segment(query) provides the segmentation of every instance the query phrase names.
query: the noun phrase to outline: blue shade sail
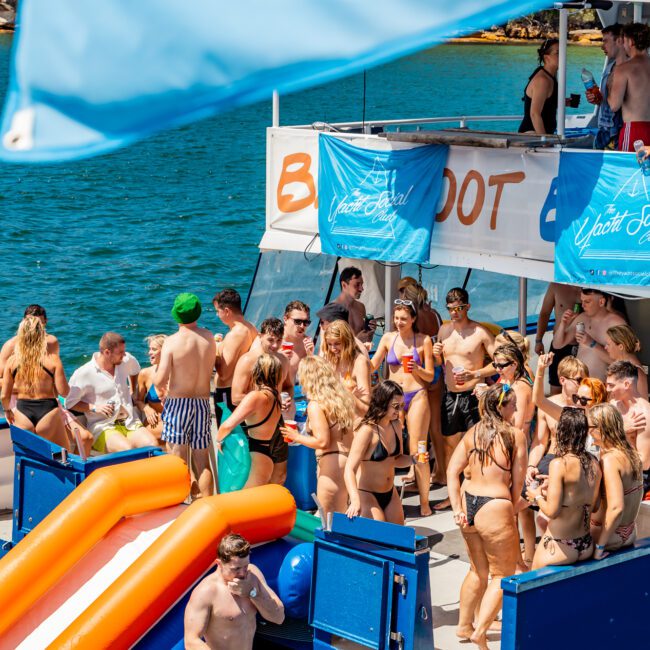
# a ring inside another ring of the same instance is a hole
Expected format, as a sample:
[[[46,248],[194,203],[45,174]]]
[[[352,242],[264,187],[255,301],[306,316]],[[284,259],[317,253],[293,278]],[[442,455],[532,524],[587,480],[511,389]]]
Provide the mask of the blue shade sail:
[[[236,2],[197,0],[181,3],[176,0],[70,0],[55,3],[50,0],[22,0],[19,6],[18,29],[14,46],[10,86],[3,116],[0,158],[15,161],[53,161],[84,157],[116,149],[153,133],[270,97],[274,88],[284,94],[330,81],[420,50],[448,37],[471,32],[547,6],[549,0],[355,0],[240,0]]]

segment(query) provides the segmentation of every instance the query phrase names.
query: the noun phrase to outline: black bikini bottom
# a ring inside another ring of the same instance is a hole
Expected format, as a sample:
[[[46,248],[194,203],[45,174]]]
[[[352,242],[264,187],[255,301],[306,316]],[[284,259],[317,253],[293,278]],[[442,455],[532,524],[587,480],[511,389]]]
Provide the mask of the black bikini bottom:
[[[466,491],[465,492],[466,512],[467,522],[469,526],[474,526],[475,517],[483,506],[492,500],[503,500],[510,501],[510,499],[500,498],[501,497],[481,496],[475,496]]]
[[[275,465],[287,461],[289,447],[282,434],[280,427],[283,422],[281,418],[271,439],[267,440],[261,440],[254,438],[247,434],[250,452],[259,453],[271,459]]]
[[[35,427],[42,418],[50,412],[58,407],[58,401],[53,398],[47,398],[43,399],[18,399],[16,403],[17,409],[26,417],[30,420]]]
[[[393,488],[385,492],[375,492],[370,490],[366,490],[359,488],[359,490],[373,495],[382,511],[385,511],[392,499],[393,493]]]

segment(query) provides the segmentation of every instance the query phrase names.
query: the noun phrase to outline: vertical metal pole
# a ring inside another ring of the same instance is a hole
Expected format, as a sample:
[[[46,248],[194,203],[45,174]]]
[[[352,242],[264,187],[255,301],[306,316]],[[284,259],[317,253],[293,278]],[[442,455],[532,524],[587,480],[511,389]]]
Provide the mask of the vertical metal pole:
[[[273,90],[272,109],[272,127],[279,127],[280,115],[280,107],[279,94],[277,90]]]
[[[643,6],[642,2],[635,2],[633,8],[633,20],[636,24],[642,22]]]
[[[518,314],[518,322],[519,320],[518,328],[520,333],[524,336],[526,336],[527,324],[527,278],[523,277],[519,277],[519,291]]]
[[[558,80],[558,98],[557,121],[557,134],[561,137],[565,136],[565,116],[566,110],[565,106],[566,90],[566,73],[568,29],[568,9],[559,9],[559,57]]]

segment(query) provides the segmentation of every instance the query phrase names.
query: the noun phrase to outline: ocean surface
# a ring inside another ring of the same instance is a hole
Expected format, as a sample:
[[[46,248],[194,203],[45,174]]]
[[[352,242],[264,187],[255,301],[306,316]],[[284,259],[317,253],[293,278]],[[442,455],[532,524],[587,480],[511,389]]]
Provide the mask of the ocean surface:
[[[2,263],[0,267],[1,341],[14,334],[26,305],[37,302],[47,308],[50,331],[60,339],[62,357],[68,374],[92,355],[103,332],[111,330],[124,334],[128,348],[144,365],[147,334],[174,332],[175,326],[169,312],[175,295],[183,290],[196,293],[204,304],[203,326],[223,332],[211,305],[212,295],[228,285],[246,295],[252,278],[265,221],[265,130],[271,121],[271,100],[162,134],[115,153],[73,163],[32,166],[3,164],[0,185],[0,213],[2,217]],[[366,72],[365,116],[372,120],[475,114],[521,114],[523,88],[536,63],[536,46],[527,45],[445,44]],[[363,74],[281,98],[282,125],[361,120],[364,109]],[[598,78],[604,58],[599,48],[570,46],[567,92],[581,92],[580,69],[587,66]],[[7,87],[12,36],[0,34],[0,89]]]

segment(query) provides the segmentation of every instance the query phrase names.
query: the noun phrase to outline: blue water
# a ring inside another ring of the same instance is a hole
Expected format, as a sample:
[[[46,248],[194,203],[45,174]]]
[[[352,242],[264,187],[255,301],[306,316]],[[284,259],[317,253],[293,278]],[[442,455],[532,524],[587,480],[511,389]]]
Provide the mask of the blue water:
[[[62,357],[68,373],[90,357],[104,331],[118,331],[127,338],[127,348],[145,362],[145,335],[175,330],[169,307],[179,291],[194,291],[204,303],[204,326],[223,331],[211,306],[211,297],[220,289],[231,285],[245,295],[252,277],[265,219],[265,130],[271,119],[271,101],[241,109],[160,135],[116,153],[74,163],[34,166],[4,165],[0,185],[0,208],[2,215],[3,262],[0,272],[0,296],[5,315],[0,321],[0,340],[13,335],[27,303],[40,303],[48,309],[49,329],[60,338]],[[367,120],[470,114],[519,114],[522,109],[521,98],[526,79],[536,64],[534,46],[474,45],[442,45],[367,72],[365,109]],[[363,111],[363,75],[358,75],[281,99],[281,124],[362,120]],[[580,92],[579,70],[585,65],[597,74],[604,60],[598,48],[570,47],[567,91]],[[11,36],[0,36],[0,89],[7,85]]]

